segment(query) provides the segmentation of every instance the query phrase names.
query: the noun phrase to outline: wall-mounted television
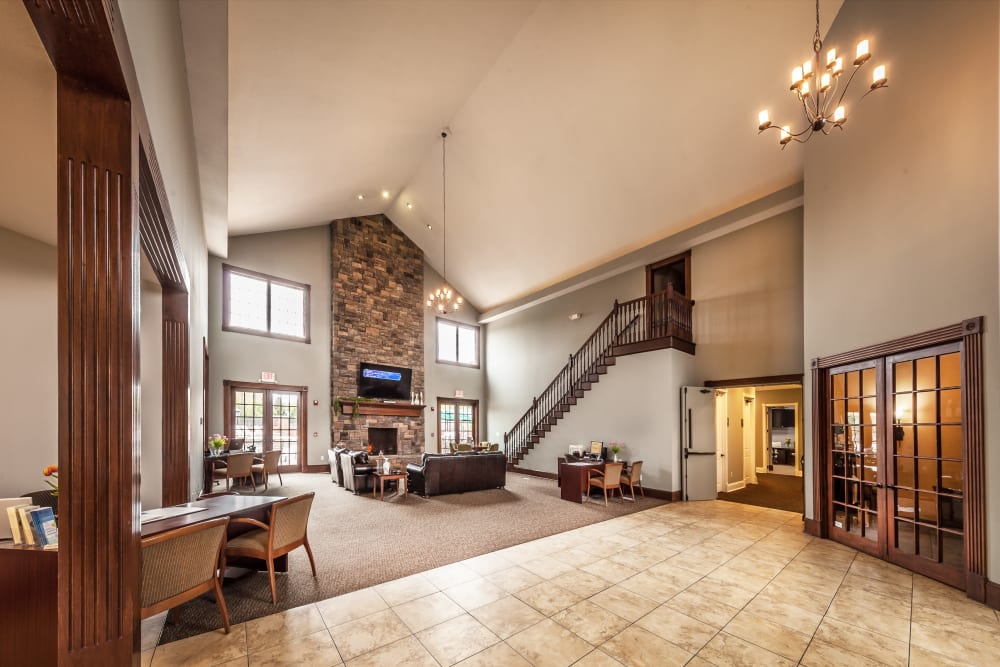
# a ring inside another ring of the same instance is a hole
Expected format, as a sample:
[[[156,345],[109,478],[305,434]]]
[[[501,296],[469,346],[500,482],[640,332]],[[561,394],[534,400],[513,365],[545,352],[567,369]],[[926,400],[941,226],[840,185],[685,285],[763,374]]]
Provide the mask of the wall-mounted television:
[[[795,428],[795,408],[771,408],[771,429],[778,429]]]
[[[411,400],[411,369],[372,363],[362,362],[359,367],[358,388],[358,397],[396,400]]]

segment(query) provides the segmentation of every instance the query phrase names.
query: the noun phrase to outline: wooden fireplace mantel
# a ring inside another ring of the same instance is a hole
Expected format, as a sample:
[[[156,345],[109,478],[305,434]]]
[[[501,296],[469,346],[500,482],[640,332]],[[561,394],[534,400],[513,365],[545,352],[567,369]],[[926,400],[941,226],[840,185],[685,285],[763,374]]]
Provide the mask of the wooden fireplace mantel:
[[[406,403],[403,402],[397,403],[358,402],[357,407],[358,415],[391,416],[414,417],[421,417],[425,405]],[[345,403],[343,406],[345,414],[351,415],[354,407],[353,403]]]

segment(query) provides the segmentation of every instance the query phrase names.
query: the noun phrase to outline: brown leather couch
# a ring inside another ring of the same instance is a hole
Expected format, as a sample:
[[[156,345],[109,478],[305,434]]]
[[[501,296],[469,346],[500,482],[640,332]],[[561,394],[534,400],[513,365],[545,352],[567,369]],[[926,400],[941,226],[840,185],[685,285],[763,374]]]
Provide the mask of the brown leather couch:
[[[506,479],[506,456],[502,453],[480,453],[430,454],[424,453],[421,464],[408,464],[407,469],[407,480],[409,491],[424,496],[438,495],[505,487]]]

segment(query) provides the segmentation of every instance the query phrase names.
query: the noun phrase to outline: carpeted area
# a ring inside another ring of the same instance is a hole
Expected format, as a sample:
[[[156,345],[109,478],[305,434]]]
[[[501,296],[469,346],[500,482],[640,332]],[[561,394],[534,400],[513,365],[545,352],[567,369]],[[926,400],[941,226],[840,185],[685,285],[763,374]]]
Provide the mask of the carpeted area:
[[[225,583],[223,591],[232,624],[239,623],[518,544],[663,504],[661,500],[640,497],[638,502],[611,501],[607,510],[601,502],[578,504],[561,500],[555,480],[508,472],[506,488],[425,498],[413,495],[379,501],[368,495],[356,496],[331,482],[329,474],[285,474],[283,487],[272,485],[267,495],[290,496],[310,491],[316,492],[309,525],[309,538],[316,561],[317,577],[312,578],[305,549],[298,549],[289,555],[289,574],[277,576],[278,604],[272,606],[267,573],[253,573]],[[178,624],[167,622],[159,642],[166,643],[221,627],[221,619],[210,595],[181,605]]]
[[[718,499],[722,500],[801,513],[804,511],[804,494],[803,477],[765,473],[757,473],[758,484],[747,485],[744,489],[727,493],[718,493]]]

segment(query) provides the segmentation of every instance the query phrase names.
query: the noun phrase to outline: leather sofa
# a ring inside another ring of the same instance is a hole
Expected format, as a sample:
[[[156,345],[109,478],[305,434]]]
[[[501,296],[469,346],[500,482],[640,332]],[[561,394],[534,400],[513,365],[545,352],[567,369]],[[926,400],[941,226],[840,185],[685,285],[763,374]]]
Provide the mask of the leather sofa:
[[[331,473],[332,481],[337,483],[339,486],[344,487],[344,477],[341,456],[342,453],[350,451],[349,448],[339,443],[337,446],[329,450],[329,459],[331,466]]]
[[[341,465],[343,472],[344,487],[356,494],[363,492],[371,491],[374,487],[373,473],[375,469],[374,464],[368,464],[368,454],[364,452],[346,451],[340,454]]]
[[[428,496],[505,487],[506,477],[506,456],[502,453],[480,453],[430,454],[424,453],[421,464],[408,464],[407,469],[407,480],[409,491],[426,497]]]

